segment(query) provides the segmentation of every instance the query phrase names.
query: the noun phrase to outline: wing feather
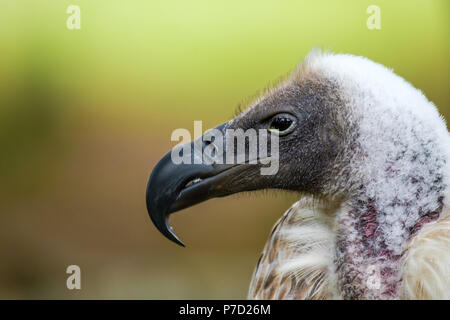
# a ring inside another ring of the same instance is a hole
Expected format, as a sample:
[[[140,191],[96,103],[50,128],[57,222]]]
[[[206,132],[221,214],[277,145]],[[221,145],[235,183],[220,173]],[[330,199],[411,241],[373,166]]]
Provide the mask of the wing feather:
[[[331,255],[332,233],[327,222],[328,216],[326,210],[311,198],[304,198],[292,206],[278,221],[273,228],[255,269],[250,288],[248,298],[253,299],[328,299],[333,297],[329,284],[329,266],[332,260]]]
[[[415,237],[411,239],[404,256],[402,270],[401,298],[406,299],[450,299],[450,209],[439,220],[426,224]]]

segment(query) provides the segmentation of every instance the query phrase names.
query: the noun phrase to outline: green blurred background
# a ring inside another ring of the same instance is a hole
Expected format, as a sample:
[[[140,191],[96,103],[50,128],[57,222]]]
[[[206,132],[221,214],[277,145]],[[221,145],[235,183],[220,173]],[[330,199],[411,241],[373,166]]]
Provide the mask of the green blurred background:
[[[313,46],[366,56],[391,68],[419,88],[437,105],[444,117],[450,120],[449,69],[449,1],[439,1],[249,1],[69,0],[0,0],[0,298],[245,298],[253,269],[273,223],[295,200],[295,195],[275,194],[243,195],[208,201],[171,218],[172,224],[187,246],[184,250],[163,238],[152,225],[145,208],[145,189],[148,176],[154,165],[174,144],[169,138],[175,128],[193,129],[193,120],[203,120],[205,129],[230,119],[237,105],[292,69]],[[82,273],[82,290],[69,291],[66,287],[66,267],[72,264],[80,265]],[[66,9],[71,3],[81,7],[81,30],[68,30]],[[381,30],[368,30],[366,9],[371,3],[381,7]]]

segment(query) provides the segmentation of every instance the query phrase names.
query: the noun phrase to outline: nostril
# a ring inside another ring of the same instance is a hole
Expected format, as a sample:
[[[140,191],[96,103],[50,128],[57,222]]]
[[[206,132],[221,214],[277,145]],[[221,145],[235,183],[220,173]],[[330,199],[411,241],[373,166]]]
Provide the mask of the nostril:
[[[217,153],[217,148],[215,144],[210,141],[203,141],[203,147],[204,151],[207,150],[207,155],[212,158],[215,158]],[[206,149],[207,148],[209,149]]]
[[[212,144],[212,142],[207,140],[204,140],[203,142],[203,146],[206,147],[211,144]]]

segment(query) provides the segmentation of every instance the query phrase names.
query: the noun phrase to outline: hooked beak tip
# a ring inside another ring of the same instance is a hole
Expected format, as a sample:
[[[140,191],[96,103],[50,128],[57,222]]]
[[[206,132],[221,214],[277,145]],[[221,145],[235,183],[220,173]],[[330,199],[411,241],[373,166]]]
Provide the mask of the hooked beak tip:
[[[166,178],[165,174],[161,175],[157,174],[157,170],[151,173],[147,186],[146,195],[146,200],[147,210],[150,217],[155,226],[165,237],[179,245],[185,247],[182,241],[176,235],[169,223],[169,213],[170,205],[176,196],[176,193],[170,191],[166,193],[161,191],[161,186]],[[166,155],[159,166],[163,168],[169,163],[168,156]]]
[[[163,232],[163,233],[168,239],[181,246],[181,247],[185,247],[185,245],[178,237],[175,233],[170,225],[169,226],[168,217],[166,220],[166,232]]]
[[[148,211],[153,222],[156,227],[161,233],[163,235],[168,239],[179,245],[183,247],[185,247],[184,243],[180,240],[169,223],[169,216],[167,215],[155,215],[149,207]],[[157,219],[157,217],[163,217],[163,219]]]

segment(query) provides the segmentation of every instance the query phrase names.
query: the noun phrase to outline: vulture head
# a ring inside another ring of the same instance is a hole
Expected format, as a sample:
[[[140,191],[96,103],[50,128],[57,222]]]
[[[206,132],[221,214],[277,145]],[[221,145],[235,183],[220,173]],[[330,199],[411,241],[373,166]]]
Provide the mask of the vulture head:
[[[265,189],[278,189],[298,192],[299,196],[313,200],[309,206],[296,204],[283,217],[273,231],[255,272],[250,297],[269,298],[312,298],[317,297],[340,298],[399,298],[404,287],[407,249],[420,230],[437,221],[447,212],[450,196],[450,138],[444,121],[433,104],[418,90],[388,69],[363,57],[343,54],[332,54],[313,51],[305,59],[284,81],[264,93],[243,112],[189,144],[178,146],[161,159],[152,172],[147,187],[147,208],[152,221],[161,233],[174,242],[182,244],[168,223],[169,214],[215,197],[221,197],[241,192]],[[251,152],[250,139],[246,139],[243,147],[225,148],[227,142],[235,139],[228,132],[248,132],[250,128],[257,132],[268,132],[266,141],[275,142],[263,157],[260,152]],[[245,161],[231,163],[211,160],[218,158],[225,159],[230,152],[235,156],[244,155]],[[276,170],[264,175],[261,170],[271,165],[265,159],[278,159]],[[187,156],[188,162],[174,163],[173,152]],[[198,149],[210,151],[200,155],[204,161],[196,161]],[[210,139],[211,132],[222,134],[223,139]],[[270,249],[277,252],[277,259],[268,259]],[[372,272],[376,275],[376,285],[370,286]],[[308,283],[316,286],[304,293]],[[303,289],[298,288],[303,280]],[[310,255],[315,252],[313,261]]]

